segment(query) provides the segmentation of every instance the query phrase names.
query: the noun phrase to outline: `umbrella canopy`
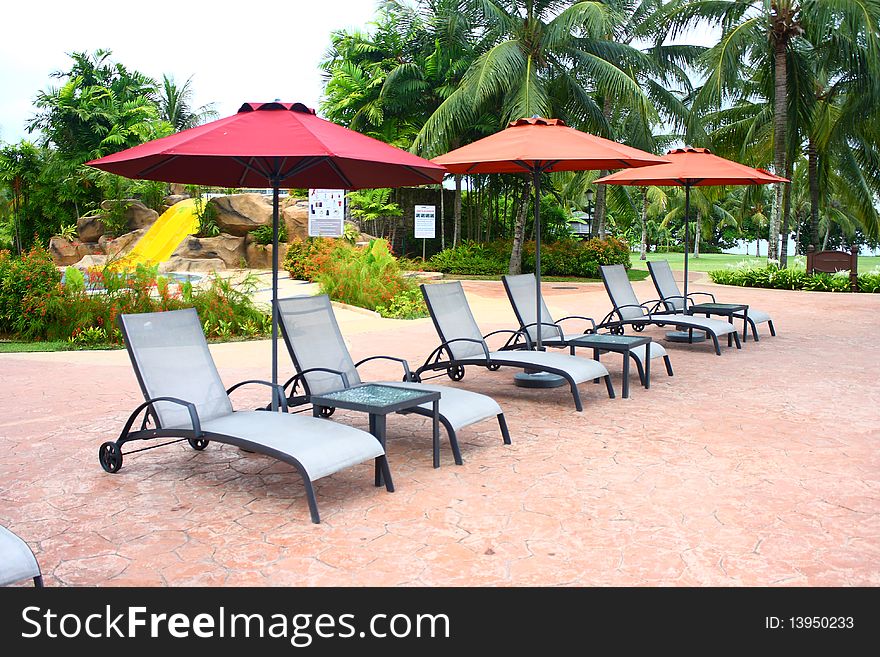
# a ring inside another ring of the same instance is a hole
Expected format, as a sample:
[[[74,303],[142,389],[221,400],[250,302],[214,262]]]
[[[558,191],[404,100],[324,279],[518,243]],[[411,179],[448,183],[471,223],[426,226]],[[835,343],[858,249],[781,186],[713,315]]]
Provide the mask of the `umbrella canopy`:
[[[777,183],[789,181],[765,170],[751,167],[714,155],[707,148],[681,148],[668,151],[664,157],[669,162],[634,170],[621,171],[596,180],[596,184],[609,184],[643,186],[685,186],[684,292],[684,308],[687,309],[688,279],[689,226],[690,188],[696,186],[744,185]]]
[[[279,211],[279,188],[284,187],[354,189],[416,185],[441,182],[445,171],[443,167],[402,150],[320,118],[302,103],[244,103],[236,114],[86,163],[109,172],[131,178],[226,187],[273,188],[273,293],[272,316],[272,383],[277,384],[277,299]],[[277,403],[273,396],[273,411]]]
[[[506,129],[433,159],[434,163],[442,165],[455,174],[512,173],[531,173],[535,190],[536,280],[536,317],[541,319],[540,226],[540,175],[545,172],[615,169],[656,165],[667,161],[646,152],[568,127],[562,120],[533,117],[512,121]],[[541,331],[536,338],[537,348],[541,349]]]

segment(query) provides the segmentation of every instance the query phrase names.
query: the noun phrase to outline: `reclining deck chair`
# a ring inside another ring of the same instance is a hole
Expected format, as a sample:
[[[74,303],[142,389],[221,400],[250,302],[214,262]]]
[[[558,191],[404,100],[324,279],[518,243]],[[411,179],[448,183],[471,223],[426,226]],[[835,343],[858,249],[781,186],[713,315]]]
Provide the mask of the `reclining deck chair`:
[[[36,588],[43,588],[43,580],[39,565],[32,551],[26,542],[17,535],[0,524],[0,586],[7,586],[28,579],[32,579]]]
[[[187,441],[194,450],[203,450],[212,441],[233,445],[248,451],[264,454],[291,464],[302,477],[313,523],[320,522],[312,481],[373,458],[381,470],[388,492],[394,491],[383,447],[371,434],[349,426],[285,412],[234,411],[229,396],[232,391],[248,383],[268,385],[283,411],[288,409],[281,387],[262,381],[246,381],[225,389],[210,353],[197,313],[192,309],[166,312],[120,315],[120,325],[134,370],[146,401],[133,411],[116,442],[104,442],[99,451],[99,461],[106,472],[115,473],[121,468],[123,460],[122,446],[130,441],[172,437]],[[139,430],[133,430],[134,423],[143,412],[144,417]]]
[[[607,292],[614,308],[599,325],[622,332],[625,325],[632,325],[635,330],[642,330],[647,325],[675,325],[691,330],[703,331],[712,338],[716,354],[721,355],[718,337],[728,335],[728,347],[732,338],[738,350],[742,347],[735,327],[728,322],[695,316],[659,311],[662,301],[639,302],[623,265],[602,265],[599,270]]]
[[[494,371],[503,366],[520,368],[532,372],[543,372],[563,377],[568,383],[578,412],[583,410],[577,384],[604,378],[609,397],[614,398],[614,390],[608,370],[598,361],[568,355],[531,350],[531,341],[527,333],[521,331],[503,330],[482,335],[472,313],[460,282],[455,282],[420,285],[441,344],[428,357],[425,362],[413,375],[420,380],[422,372],[444,370],[451,380],[462,380],[467,365],[480,366]],[[500,333],[510,333],[511,337],[500,351],[491,351],[484,339]]]
[[[357,367],[368,361],[383,359],[399,362],[402,367],[403,380],[375,382],[384,385],[441,392],[439,404],[440,420],[447,432],[456,464],[463,464],[455,432],[464,427],[491,418],[497,418],[504,444],[511,443],[503,411],[494,399],[485,395],[446,386],[424,384],[411,381],[409,365],[404,359],[388,356],[374,356],[354,363],[340,330],[328,295],[278,299],[278,313],[283,337],[298,374],[284,384],[285,391],[289,386],[288,403],[294,405],[309,403],[309,397],[342,389],[362,383]],[[414,413],[433,417],[432,404],[428,403],[409,411]],[[434,453],[434,466],[439,467],[439,453]],[[297,396],[296,392],[301,382],[305,394]]]
[[[684,306],[684,298],[675,280],[668,261],[663,260],[648,262],[648,267],[655,287],[661,299],[665,305],[667,311],[679,313],[683,312]],[[754,340],[759,341],[757,329],[757,324],[766,322],[772,336],[777,335],[770,315],[764,311],[749,306],[747,314],[745,318],[751,327]],[[688,297],[689,303],[694,303],[692,297],[697,295],[709,297],[712,303],[716,303],[715,295],[705,292],[689,292]],[[748,331],[744,326],[742,340],[747,341]],[[745,319],[742,314],[734,314],[734,318]]]
[[[571,355],[575,354],[576,346],[575,341],[587,334],[596,332],[596,322],[590,317],[573,315],[554,321],[546,305],[542,295],[540,328],[542,344],[551,347],[569,348]],[[538,333],[538,322],[535,311],[536,281],[533,274],[501,276],[504,287],[522,331],[526,331],[532,341],[536,340]],[[650,355],[651,359],[663,357],[668,376],[674,376],[669,357],[664,347],[653,341],[648,345],[641,345],[629,351],[629,355],[635,361],[641,382],[645,384],[645,378],[643,365],[646,351],[646,346],[650,346]],[[561,323],[568,320],[581,320],[588,323],[587,328],[580,333],[565,333]]]

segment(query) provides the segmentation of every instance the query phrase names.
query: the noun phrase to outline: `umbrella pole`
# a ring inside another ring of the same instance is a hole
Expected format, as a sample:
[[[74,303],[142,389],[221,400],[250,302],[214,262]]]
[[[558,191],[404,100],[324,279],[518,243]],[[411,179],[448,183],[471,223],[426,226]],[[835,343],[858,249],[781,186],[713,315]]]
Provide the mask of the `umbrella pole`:
[[[534,216],[536,247],[535,259],[536,297],[536,319],[537,323],[536,350],[542,350],[542,337],[541,288],[541,237],[540,214],[540,170],[536,167],[533,171],[534,199]]]
[[[278,309],[277,305],[278,297],[279,251],[279,186],[278,181],[273,181],[273,242],[272,265],[272,307],[271,311],[272,319],[272,377],[271,381],[274,387],[278,382]],[[273,387],[271,412],[278,412],[278,401]]]
[[[689,217],[690,195],[690,184],[685,184],[685,226],[684,249],[684,278],[683,287],[684,291],[683,308],[684,313],[687,314],[688,290],[688,267],[689,245]]]

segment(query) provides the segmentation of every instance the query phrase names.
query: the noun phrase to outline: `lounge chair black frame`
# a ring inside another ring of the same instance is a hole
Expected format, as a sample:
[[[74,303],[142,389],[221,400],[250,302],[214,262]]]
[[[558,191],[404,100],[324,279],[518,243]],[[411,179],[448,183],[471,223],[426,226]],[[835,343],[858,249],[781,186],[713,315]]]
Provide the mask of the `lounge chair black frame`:
[[[290,454],[280,452],[265,445],[236,436],[202,430],[198,411],[193,403],[179,398],[162,396],[150,398],[147,387],[137,363],[122,316],[119,316],[118,322],[137,380],[145,399],[130,415],[117,440],[104,442],[99,449],[99,462],[106,472],[113,474],[121,470],[124,456],[187,441],[192,449],[202,452],[212,441],[238,447],[245,451],[263,454],[292,465],[301,477],[304,485],[312,523],[320,524],[320,518],[313,484],[302,464]],[[154,407],[157,402],[167,402],[186,407],[193,428],[163,428]],[[227,395],[248,384],[262,385],[270,388],[281,412],[288,412],[288,407],[282,386],[266,381],[253,379],[240,382],[226,389]],[[122,453],[122,446],[129,442],[159,439],[176,438],[178,439]],[[393,492],[394,488],[386,455],[377,457],[377,462],[382,472],[386,490]],[[143,415],[139,429],[133,430],[137,419]]]
[[[600,275],[613,308],[602,320],[596,328],[606,328],[611,332],[623,336],[626,325],[630,325],[637,332],[643,331],[646,326],[653,325],[660,327],[671,325],[690,331],[703,331],[712,339],[716,355],[721,356],[720,344],[717,333],[691,316],[667,311],[663,299],[656,299],[636,304],[628,304],[618,305],[606,275],[606,266],[600,266]],[[732,330],[728,334],[728,347],[731,340],[735,343],[737,349],[741,349],[741,344],[737,330]],[[621,311],[626,308],[639,309],[643,312],[639,317],[626,318]]]
[[[508,351],[512,353],[534,349],[533,343],[527,332],[523,330],[500,329],[483,335],[481,341],[474,338],[459,338],[447,339],[438,321],[429,296],[425,291],[426,284],[421,284],[421,289],[435,328],[442,341],[428,356],[422,366],[412,373],[415,380],[422,381],[424,372],[435,371],[444,371],[451,380],[460,381],[465,377],[465,366],[483,367],[490,371],[497,371],[503,366],[521,369],[531,372],[544,372],[564,378],[569,386],[577,412],[584,411],[576,380],[565,370],[526,361],[507,360],[502,363],[492,360],[486,339],[496,335],[509,334],[508,338],[498,351]],[[449,347],[456,342],[466,342],[479,345],[485,357],[456,358]],[[615,397],[610,374],[603,377],[610,399]]]
[[[293,407],[311,403],[311,394],[306,375],[315,372],[322,372],[337,375],[341,384],[340,389],[352,387],[346,372],[338,370],[320,367],[303,368],[294,348],[285,322],[280,320],[279,324],[284,342],[297,373],[286,380],[282,387],[288,406]],[[412,372],[408,361],[402,358],[385,355],[374,355],[353,363],[355,369],[368,362],[376,360],[386,360],[399,363],[403,371],[402,382],[421,383],[420,379]],[[455,429],[441,411],[439,418],[447,434],[455,463],[459,465],[464,465]],[[507,423],[502,411],[497,417],[504,444],[511,445],[511,440]],[[416,414],[433,419],[433,411],[418,407],[413,407],[396,412],[403,415]],[[319,411],[322,417],[329,418],[335,412],[334,408],[321,406]],[[439,454],[434,452],[434,467],[439,467]],[[302,386],[303,394],[296,394],[300,386]]]

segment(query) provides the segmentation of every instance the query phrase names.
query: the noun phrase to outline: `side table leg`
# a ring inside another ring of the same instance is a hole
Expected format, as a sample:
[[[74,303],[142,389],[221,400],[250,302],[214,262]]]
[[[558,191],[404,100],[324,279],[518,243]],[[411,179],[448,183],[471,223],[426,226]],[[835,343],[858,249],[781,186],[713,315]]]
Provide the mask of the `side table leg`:
[[[386,441],[386,416],[377,414],[369,414],[370,428],[370,432],[379,442],[385,449]],[[382,470],[379,456],[375,463],[375,473],[374,480],[375,486],[380,487],[383,483]]]
[[[646,346],[646,361],[644,365],[645,378],[644,385],[646,389],[650,388],[651,361],[651,347],[652,343],[650,341]]]
[[[432,436],[433,442],[433,468],[440,468],[440,448],[439,425],[439,400],[435,400],[432,405],[433,417],[432,416],[433,424]]]
[[[598,362],[600,362],[600,351],[598,348],[594,348],[593,351],[593,359]],[[594,384],[600,384],[601,380],[598,378],[594,380]]]
[[[629,396],[629,354],[627,349],[623,353],[623,375],[622,398],[627,399]]]

